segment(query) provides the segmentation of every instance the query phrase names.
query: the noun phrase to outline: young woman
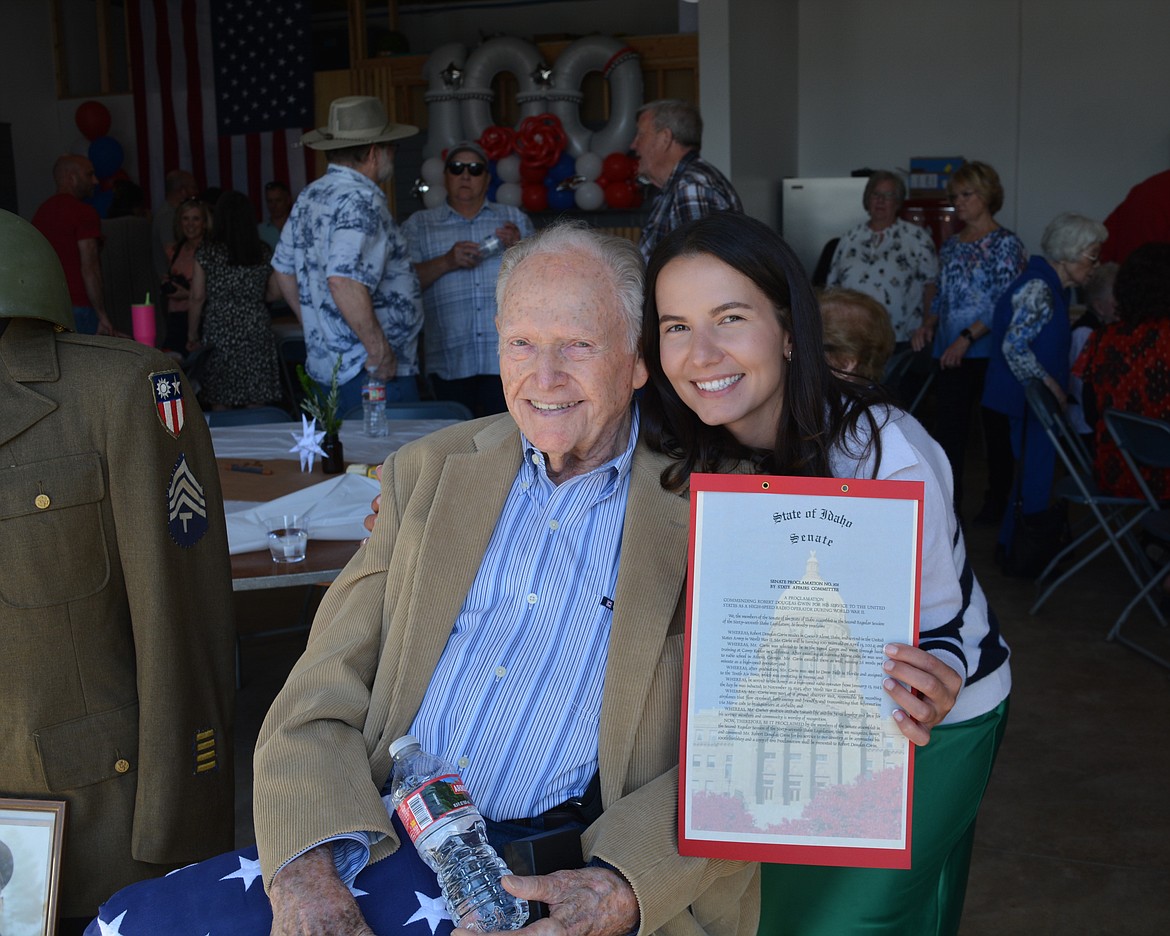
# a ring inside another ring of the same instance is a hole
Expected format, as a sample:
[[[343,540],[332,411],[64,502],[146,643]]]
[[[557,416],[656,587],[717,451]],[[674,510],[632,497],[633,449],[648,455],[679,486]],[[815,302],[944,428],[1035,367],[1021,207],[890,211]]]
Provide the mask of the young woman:
[[[904,735],[921,748],[916,759],[911,871],[765,865],[761,934],[955,933],[959,925],[976,814],[1003,730],[1010,687],[1008,651],[969,564],[952,501],[952,476],[945,454],[912,417],[888,405],[870,387],[835,375],[825,361],[820,313],[804,273],[788,246],[764,224],[739,214],[717,212],[672,233],[656,249],[648,266],[642,344],[650,378],[643,402],[643,430],[650,445],[677,459],[662,477],[665,487],[685,493],[691,471],[747,470],[770,474],[916,480],[925,484],[919,647],[888,645],[884,688],[899,709],[895,716]]]

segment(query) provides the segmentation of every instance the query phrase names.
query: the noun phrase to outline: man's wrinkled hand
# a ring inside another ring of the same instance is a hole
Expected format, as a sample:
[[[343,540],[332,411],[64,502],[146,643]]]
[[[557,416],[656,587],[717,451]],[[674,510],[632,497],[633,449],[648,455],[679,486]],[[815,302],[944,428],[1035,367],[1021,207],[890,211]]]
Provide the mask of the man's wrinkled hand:
[[[540,876],[506,875],[502,880],[505,889],[514,895],[530,901],[544,902],[549,908],[549,916],[524,928],[533,936],[625,936],[639,927],[639,909],[637,899],[630,885],[618,874],[606,868],[585,868],[577,870],[566,870]],[[455,930],[452,936],[464,936],[469,931]]]
[[[351,893],[339,878],[333,859],[331,846],[325,845],[314,849],[285,865],[274,878],[270,895],[273,918],[271,936],[376,936],[365,921]]]

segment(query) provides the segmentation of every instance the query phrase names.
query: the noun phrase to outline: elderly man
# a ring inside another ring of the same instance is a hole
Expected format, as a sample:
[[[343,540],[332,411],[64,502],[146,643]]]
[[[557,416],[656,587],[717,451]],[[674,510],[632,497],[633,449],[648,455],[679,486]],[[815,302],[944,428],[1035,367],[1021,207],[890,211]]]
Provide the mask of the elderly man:
[[[726,210],[743,211],[742,204],[732,185],[720,171],[699,156],[702,136],[702,120],[697,107],[679,100],[660,100],[646,104],[638,110],[637,131],[631,147],[638,159],[638,174],[661,190],[640,236],[639,249],[646,262],[659,241],[677,227],[713,211]]]
[[[0,667],[5,702],[0,708],[0,789],[3,795],[67,801],[58,909],[64,918],[90,918],[112,890],[231,848],[234,819],[232,753],[235,629],[223,507],[210,435],[189,383],[170,358],[137,342],[75,334],[64,274],[50,246],[31,224],[0,210],[0,527],[0,630],[5,635]]]
[[[417,344],[423,317],[418,279],[410,262],[405,238],[393,221],[381,186],[392,178],[395,141],[415,135],[418,128],[389,122],[380,99],[355,95],[332,101],[327,126],[304,135],[303,144],[326,153],[328,171],[301,192],[283,229],[272,263],[282,296],[303,322],[307,356],[306,371],[327,393],[337,359],[342,413],[361,404],[361,390],[369,375],[387,383],[387,400],[417,400]]]
[[[92,162],[80,155],[63,155],[56,160],[53,170],[56,193],[40,205],[33,217],[33,224],[47,239],[60,259],[66,277],[76,330],[83,334],[114,335],[114,329],[105,309],[100,260],[101,220],[96,210],[82,201],[92,195],[97,183]]]
[[[487,156],[476,142],[462,142],[448,149],[445,160],[444,182],[448,197],[443,205],[413,213],[403,225],[423,291],[425,315],[424,330],[426,369],[439,399],[460,401],[478,417],[502,412],[506,409],[499,374],[498,337],[494,324],[496,309],[494,290],[503,251],[534,231],[531,223],[521,209],[486,201],[489,177]],[[485,253],[480,246],[492,236],[500,243]]]
[[[274,934],[388,932],[426,918],[436,936],[447,936],[430,901],[438,894],[433,877],[422,891],[409,875],[420,862],[382,800],[391,767],[388,743],[410,731],[430,751],[457,763],[496,843],[541,830],[551,815],[569,812],[597,778],[601,813],[580,834],[586,868],[504,881],[513,894],[550,905],[550,916],[531,930],[582,936],[620,936],[635,932],[754,934],[758,917],[758,866],[678,856],[677,847],[677,765],[688,506],[661,488],[663,461],[640,444],[634,393],[648,378],[638,347],[642,261],[631,244],[571,226],[555,226],[511,249],[503,263],[497,288],[501,373],[510,414],[457,425],[401,448],[384,465],[380,516],[372,536],[324,598],[309,646],[266,718],[256,750],[255,821]],[[104,906],[101,919],[133,921],[121,894]],[[182,892],[187,869],[161,885]],[[235,919],[254,911],[233,903]]]

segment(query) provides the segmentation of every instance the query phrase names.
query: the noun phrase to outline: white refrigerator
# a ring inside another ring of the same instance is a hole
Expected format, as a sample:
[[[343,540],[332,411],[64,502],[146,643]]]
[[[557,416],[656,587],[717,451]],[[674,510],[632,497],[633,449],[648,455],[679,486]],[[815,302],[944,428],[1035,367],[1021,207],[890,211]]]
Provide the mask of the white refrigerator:
[[[862,196],[868,178],[843,177],[839,178],[790,178],[782,180],[781,234],[793,249],[810,277],[827,242],[842,235],[849,229],[866,220],[868,216],[862,204]]]

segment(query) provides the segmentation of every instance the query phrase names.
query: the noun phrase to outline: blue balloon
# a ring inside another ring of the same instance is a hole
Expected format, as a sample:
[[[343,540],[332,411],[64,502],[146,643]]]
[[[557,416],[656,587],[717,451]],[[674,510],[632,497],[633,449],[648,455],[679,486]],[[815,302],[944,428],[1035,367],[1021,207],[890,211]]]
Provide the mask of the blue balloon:
[[[548,197],[548,204],[549,210],[560,211],[572,210],[575,206],[575,194],[573,190],[568,188],[560,190],[551,187]]]
[[[560,182],[574,175],[576,159],[567,151],[562,154],[558,161],[549,171],[547,178],[555,182]]]
[[[502,183],[496,179],[489,183],[486,195],[486,200],[490,202],[496,202],[496,194],[499,188]]]
[[[109,136],[102,136],[92,141],[88,148],[88,158],[93,165],[96,176],[100,179],[105,179],[114,175],[122,166],[124,155],[123,147],[117,140]]]
[[[497,160],[489,160],[488,163],[489,173],[493,184],[498,186],[501,182],[497,167]]]
[[[111,205],[114,193],[112,189],[108,190],[103,190],[98,188],[91,197],[84,200],[89,204],[93,206],[101,218],[105,218]]]

